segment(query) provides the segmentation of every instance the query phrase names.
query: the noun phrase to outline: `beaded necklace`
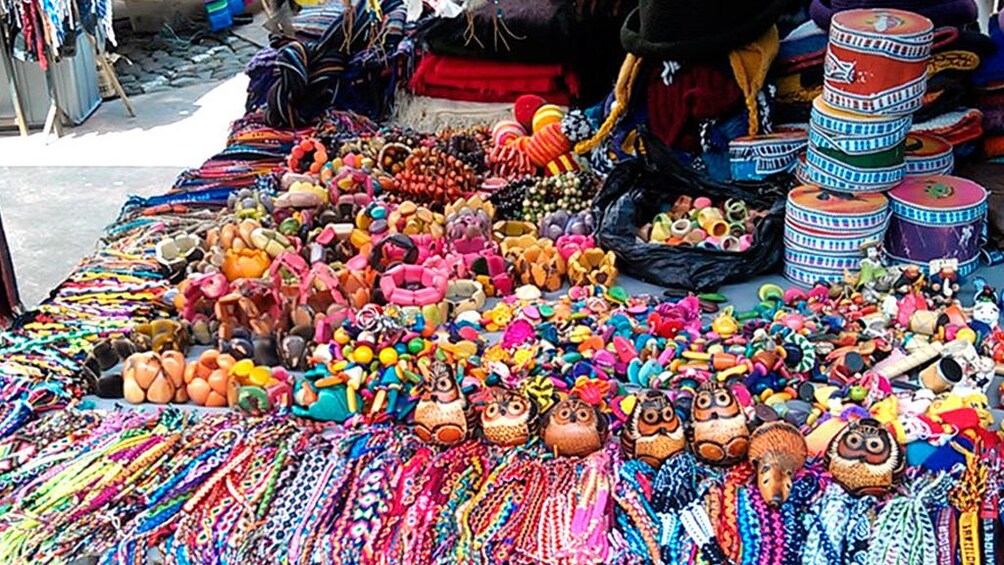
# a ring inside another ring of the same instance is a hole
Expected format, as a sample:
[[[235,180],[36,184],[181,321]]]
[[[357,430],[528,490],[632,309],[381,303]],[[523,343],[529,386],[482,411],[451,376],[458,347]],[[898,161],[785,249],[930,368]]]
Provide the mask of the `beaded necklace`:
[[[435,527],[435,543],[431,558],[438,563],[448,563],[453,561],[453,550],[456,546],[459,535],[458,524],[462,508],[483,488],[489,472],[499,464],[507,450],[501,447],[483,444],[484,449],[470,458],[468,468],[455,478],[449,495],[438,516]]]
[[[758,565],[775,565],[782,562],[784,551],[784,527],[780,510],[769,508],[757,488],[747,488],[748,497],[755,510],[759,524],[759,531],[760,543]]]
[[[381,531],[380,541],[374,545],[382,549],[378,552],[385,563],[400,563],[405,551],[404,538],[412,525],[404,517],[410,506],[424,489],[425,483],[429,476],[425,471],[435,453],[434,448],[417,440],[411,433],[404,435],[402,453],[407,455],[399,465],[399,486],[396,495],[388,502],[391,506],[387,514],[389,519]]]
[[[400,448],[393,444],[397,439],[387,433],[388,441],[383,451],[361,468],[354,482],[343,486],[350,491],[347,497],[347,504],[341,515],[335,518],[330,536],[332,549],[331,558],[339,562],[361,562],[363,554],[373,554],[373,544],[379,535],[385,517],[389,510],[389,503],[396,489],[398,477],[394,471],[394,463]]]
[[[756,489],[744,488],[739,490],[738,505],[739,536],[741,541],[742,553],[741,560],[737,561],[742,565],[755,565],[758,553],[761,549],[761,541],[764,536],[760,526],[758,511],[754,506],[750,491]]]
[[[287,476],[286,487],[279,492],[269,509],[268,514],[262,527],[258,529],[259,535],[255,537],[253,546],[248,539],[243,555],[254,560],[266,560],[273,556],[284,556],[289,563],[289,547],[306,513],[313,509],[305,504],[321,486],[320,481],[326,472],[331,472],[328,468],[333,462],[337,465],[342,458],[334,443],[316,434],[303,453],[300,463],[295,471],[291,469]]]
[[[126,498],[170,450],[177,438],[177,431],[184,423],[184,418],[177,411],[165,411],[158,417],[156,425],[145,429],[129,429],[79,458],[40,477],[30,484],[29,494],[20,499],[15,514],[21,518],[22,527],[9,529],[0,536],[4,539],[0,553],[0,557],[16,559],[29,553],[41,559],[59,559],[78,550],[87,538],[100,545],[111,539],[111,533],[101,534],[117,527],[117,522],[104,520],[102,510],[114,514],[116,505],[128,503]]]
[[[750,478],[756,473],[753,467],[749,462],[743,462],[730,468],[725,477],[725,482],[722,492],[722,502],[721,515],[717,522],[717,534],[723,553],[732,561],[737,561],[742,550],[737,522],[739,515],[737,504],[738,492],[742,486],[748,483]]]
[[[403,563],[429,563],[436,544],[434,526],[438,515],[447,503],[453,481],[467,470],[472,460],[480,456],[484,451],[484,444],[476,440],[470,440],[452,448],[440,451],[433,456],[425,470],[428,477],[425,481],[421,490],[417,492],[414,503],[404,511],[403,520],[414,531],[402,531],[406,540],[400,547],[402,551],[399,555]]]
[[[493,561],[494,543],[501,542],[503,546],[508,545],[502,531],[511,527],[519,528],[517,516],[524,510],[524,505],[532,502],[531,491],[547,480],[537,454],[515,449],[510,464],[501,466],[491,472],[483,487],[460,512],[460,535],[455,553],[458,561],[475,563]]]

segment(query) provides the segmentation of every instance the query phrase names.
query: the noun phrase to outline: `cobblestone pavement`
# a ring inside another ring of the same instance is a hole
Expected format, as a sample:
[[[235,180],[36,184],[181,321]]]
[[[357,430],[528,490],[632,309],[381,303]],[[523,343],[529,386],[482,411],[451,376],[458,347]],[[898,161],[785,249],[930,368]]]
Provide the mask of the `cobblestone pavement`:
[[[166,27],[158,34],[132,32],[126,24],[116,31],[118,45],[114,50],[120,57],[115,63],[115,69],[127,95],[133,95],[156,92],[213,81],[225,80],[242,72],[245,65],[260,48],[256,45],[227,31],[216,33],[194,29],[175,32]]]

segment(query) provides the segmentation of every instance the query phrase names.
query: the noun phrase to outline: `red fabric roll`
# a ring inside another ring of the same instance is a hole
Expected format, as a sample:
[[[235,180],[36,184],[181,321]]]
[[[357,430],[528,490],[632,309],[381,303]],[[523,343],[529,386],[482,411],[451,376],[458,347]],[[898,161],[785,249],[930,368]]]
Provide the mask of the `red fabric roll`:
[[[561,65],[549,64],[526,64],[468,59],[430,54],[422,58],[409,84],[410,88],[415,94],[462,101],[510,103],[521,95],[530,94],[538,96],[552,103],[566,105],[578,94],[579,86],[577,77]]]

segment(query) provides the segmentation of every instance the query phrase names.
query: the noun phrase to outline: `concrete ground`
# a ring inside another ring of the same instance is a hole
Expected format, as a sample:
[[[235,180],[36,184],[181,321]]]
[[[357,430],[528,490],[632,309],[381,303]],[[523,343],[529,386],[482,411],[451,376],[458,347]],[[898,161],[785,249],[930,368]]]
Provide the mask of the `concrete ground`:
[[[91,253],[105,226],[114,220],[129,194],[149,196],[167,191],[183,168],[195,167],[224,147],[229,123],[243,114],[243,103],[247,80],[243,74],[227,80],[132,97],[138,117],[130,118],[120,101],[106,101],[82,126],[65,130],[64,137],[44,139],[39,132],[24,138],[9,133],[0,139],[0,211],[9,242],[23,302],[29,306],[36,304],[70,273],[81,258]]]

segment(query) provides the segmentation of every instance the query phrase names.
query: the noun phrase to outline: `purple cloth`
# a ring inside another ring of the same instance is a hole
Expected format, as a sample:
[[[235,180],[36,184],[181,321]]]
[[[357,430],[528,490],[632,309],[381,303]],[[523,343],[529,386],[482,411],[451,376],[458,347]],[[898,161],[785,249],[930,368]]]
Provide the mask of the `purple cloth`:
[[[989,30],[990,38],[996,48],[996,52],[991,55],[982,57],[980,64],[973,76],[974,83],[978,85],[984,85],[1004,80],[1004,31],[1001,27],[999,18],[999,14],[994,14],[989,21]]]
[[[977,8],[973,0],[813,0],[810,6],[810,15],[817,25],[824,29],[828,29],[833,15],[838,12],[852,9],[865,8],[886,8],[899,9],[913,12],[923,15],[932,21],[935,28],[943,26],[961,26],[975,22],[978,16]]]

